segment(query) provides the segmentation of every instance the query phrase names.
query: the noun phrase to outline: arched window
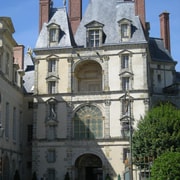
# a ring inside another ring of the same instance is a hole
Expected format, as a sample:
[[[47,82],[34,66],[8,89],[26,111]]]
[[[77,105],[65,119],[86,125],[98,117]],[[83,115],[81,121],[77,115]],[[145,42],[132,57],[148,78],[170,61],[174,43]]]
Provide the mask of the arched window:
[[[76,111],[74,118],[74,138],[77,139],[91,139],[102,138],[103,134],[103,120],[101,111],[96,106],[90,105],[86,105]]]

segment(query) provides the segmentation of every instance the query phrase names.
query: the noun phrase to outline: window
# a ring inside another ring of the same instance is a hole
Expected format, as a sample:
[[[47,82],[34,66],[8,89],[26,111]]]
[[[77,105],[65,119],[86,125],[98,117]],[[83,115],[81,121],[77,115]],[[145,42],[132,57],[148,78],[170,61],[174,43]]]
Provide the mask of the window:
[[[75,114],[74,121],[74,138],[77,139],[91,139],[102,138],[103,134],[103,127],[102,114],[100,110],[96,107],[91,105],[86,105],[78,110]]]
[[[48,72],[56,72],[56,59],[50,59],[48,62]]]
[[[49,94],[53,94],[56,93],[56,82],[54,81],[49,81],[48,84],[48,92]]]
[[[129,90],[130,80],[130,78],[128,77],[122,77],[122,90],[125,91]]]
[[[56,31],[57,31],[54,27],[52,30],[51,28],[49,32],[50,36],[49,34],[50,38],[49,36],[50,40],[50,42],[54,42],[57,41],[57,37],[56,33],[57,35]]]
[[[47,155],[47,161],[50,163],[54,163],[55,161],[55,150],[53,149],[49,149]]]
[[[32,141],[33,129],[33,124],[32,126],[31,124],[27,126],[28,131],[27,132],[27,141],[30,142]]]
[[[130,39],[131,35],[132,31],[131,33],[131,28],[132,24],[130,20],[124,18],[124,19],[121,20],[117,23],[119,23],[120,31],[121,41],[128,41]]]
[[[52,24],[48,25],[49,37],[49,45],[52,46],[57,46],[60,38],[60,26],[54,23],[50,23]]]
[[[6,109],[5,114],[6,112],[5,123],[5,137],[8,138],[9,136],[9,114],[10,116],[9,107],[9,103],[6,103]]]
[[[16,141],[16,135],[17,137],[16,133],[18,132],[16,132],[17,128],[17,121],[16,117],[17,119],[16,115],[17,117],[16,109],[14,106],[13,111],[13,140]]]
[[[46,179],[51,180],[55,180],[55,169],[48,169],[48,174],[47,172],[48,178]]]
[[[9,53],[6,53],[6,61],[5,72],[8,76],[9,75],[10,61],[10,57]]]
[[[103,27],[104,25],[96,21],[93,21],[91,22],[84,27],[86,27],[87,39],[87,46],[90,47],[98,47],[102,45],[102,43],[104,43],[106,37],[103,31]]]
[[[100,44],[100,39],[99,30],[90,30],[89,33],[89,47],[98,47]]]
[[[128,28],[128,24],[122,24],[121,27],[121,34],[122,38],[128,38],[129,37]]]
[[[129,55],[125,54],[127,55],[122,55],[121,59],[122,65],[122,69],[129,68]]]

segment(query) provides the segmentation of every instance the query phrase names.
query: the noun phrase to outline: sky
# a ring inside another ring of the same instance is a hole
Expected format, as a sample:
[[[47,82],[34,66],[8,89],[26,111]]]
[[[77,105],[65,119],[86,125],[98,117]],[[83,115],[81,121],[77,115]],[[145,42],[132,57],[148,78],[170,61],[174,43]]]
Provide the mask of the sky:
[[[34,48],[37,40],[39,28],[39,0],[0,0],[0,16],[6,16],[11,18],[15,29],[14,37],[18,44],[23,44],[26,48]],[[180,38],[180,0],[146,0],[146,21],[150,23],[150,36],[153,37],[160,38],[160,29],[159,16],[162,12],[166,11],[170,13],[170,23],[171,45],[171,54],[174,60],[178,62],[176,66],[176,70],[180,72],[180,44],[179,46]],[[54,0],[54,7],[63,7],[63,0]],[[89,0],[83,0],[83,9],[84,11]],[[109,1],[105,0],[103,1]]]

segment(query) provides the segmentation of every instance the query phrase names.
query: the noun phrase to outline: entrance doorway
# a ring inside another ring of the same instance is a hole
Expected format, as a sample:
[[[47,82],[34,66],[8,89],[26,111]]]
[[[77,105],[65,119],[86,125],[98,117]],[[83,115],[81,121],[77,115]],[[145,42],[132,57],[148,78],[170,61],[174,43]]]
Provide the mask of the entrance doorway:
[[[75,166],[77,171],[76,176],[76,178],[79,180],[102,180],[103,178],[102,162],[100,158],[98,156],[91,154],[86,154],[81,156],[76,160]]]

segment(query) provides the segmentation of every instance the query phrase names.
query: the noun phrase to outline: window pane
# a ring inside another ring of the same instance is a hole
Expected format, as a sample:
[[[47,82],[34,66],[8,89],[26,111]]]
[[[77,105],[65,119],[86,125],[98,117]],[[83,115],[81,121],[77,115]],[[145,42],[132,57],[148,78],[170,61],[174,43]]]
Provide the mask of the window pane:
[[[128,24],[122,24],[121,27],[121,33],[122,37],[128,37]]]
[[[51,72],[55,72],[56,70],[56,60],[54,59],[50,60],[48,62],[48,71]]]
[[[50,42],[54,42],[57,41],[56,36],[56,29],[50,29],[50,35],[49,39],[50,37]]]
[[[75,138],[80,139],[88,139],[101,138],[103,133],[103,127],[102,114],[100,110],[97,107],[93,106],[89,106],[87,105],[77,111],[74,118],[74,134]]]
[[[127,55],[123,55],[122,58],[122,68],[128,68],[129,66],[129,56]]]
[[[129,77],[123,77],[122,80],[122,90],[126,91],[129,90]]]
[[[99,30],[90,30],[89,33],[89,46],[92,47],[98,47],[100,44],[100,39]]]
[[[49,94],[53,94],[56,93],[56,82],[54,81],[50,81],[48,84],[48,88]]]

